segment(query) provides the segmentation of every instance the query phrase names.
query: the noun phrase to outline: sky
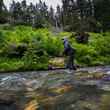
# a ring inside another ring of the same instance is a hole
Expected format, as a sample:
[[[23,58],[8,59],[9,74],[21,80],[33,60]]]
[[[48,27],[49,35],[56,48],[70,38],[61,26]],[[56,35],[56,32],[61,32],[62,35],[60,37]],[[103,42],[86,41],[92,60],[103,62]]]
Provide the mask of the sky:
[[[49,7],[50,6],[53,5],[51,6],[55,9],[57,5],[57,4],[61,5],[61,0],[43,0],[41,1],[45,1]],[[9,8],[10,4],[13,0],[4,0],[5,5]],[[39,0],[26,0],[27,2],[28,5],[31,1],[34,5],[36,2],[39,2]],[[16,1],[20,1],[21,2],[23,0],[14,0]]]

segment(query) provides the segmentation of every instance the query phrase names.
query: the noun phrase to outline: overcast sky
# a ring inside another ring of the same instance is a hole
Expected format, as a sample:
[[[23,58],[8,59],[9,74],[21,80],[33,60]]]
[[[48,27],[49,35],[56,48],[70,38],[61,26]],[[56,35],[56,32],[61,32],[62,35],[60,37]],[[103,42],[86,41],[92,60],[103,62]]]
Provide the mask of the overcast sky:
[[[41,0],[44,1],[48,4],[47,5],[51,6],[51,4],[54,8],[58,5],[57,4],[61,5],[61,0]],[[10,4],[13,0],[4,0],[4,3],[9,7]],[[40,0],[26,0],[28,4],[31,2],[34,4]],[[21,2],[23,0],[15,0],[16,1],[20,1]]]

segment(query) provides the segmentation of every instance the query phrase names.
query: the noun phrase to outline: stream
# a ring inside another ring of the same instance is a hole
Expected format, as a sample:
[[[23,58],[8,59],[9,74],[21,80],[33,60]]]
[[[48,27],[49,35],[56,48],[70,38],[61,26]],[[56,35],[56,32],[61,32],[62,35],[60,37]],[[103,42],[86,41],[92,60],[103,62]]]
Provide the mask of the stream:
[[[24,72],[12,73],[0,73],[0,110],[110,110],[110,66],[105,66],[107,67],[97,67],[83,68],[79,69],[76,71],[65,70],[45,71]]]

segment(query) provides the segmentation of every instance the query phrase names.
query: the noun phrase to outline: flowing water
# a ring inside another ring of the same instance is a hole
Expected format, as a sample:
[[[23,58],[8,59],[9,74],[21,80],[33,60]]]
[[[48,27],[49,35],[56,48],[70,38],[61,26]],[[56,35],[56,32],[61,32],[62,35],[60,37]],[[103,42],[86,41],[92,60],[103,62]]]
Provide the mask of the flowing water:
[[[0,110],[110,110],[110,67],[99,67],[95,68],[89,68],[81,69],[75,72],[76,71],[62,70],[50,71],[34,72],[30,72],[10,73],[0,74]]]

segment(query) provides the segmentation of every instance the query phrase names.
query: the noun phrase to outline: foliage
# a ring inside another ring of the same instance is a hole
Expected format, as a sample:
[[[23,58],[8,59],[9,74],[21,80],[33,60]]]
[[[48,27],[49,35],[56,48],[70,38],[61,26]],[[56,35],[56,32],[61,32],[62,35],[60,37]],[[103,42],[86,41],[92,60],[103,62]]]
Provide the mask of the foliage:
[[[89,40],[87,44],[80,44],[76,42],[75,37],[75,33],[66,32],[62,32],[56,35],[54,35],[47,29],[34,29],[30,27],[26,26],[17,26],[12,28],[12,29],[4,28],[1,25],[0,30],[0,42],[1,40],[0,49],[0,70],[30,70],[47,69],[48,67],[49,57],[61,57],[63,52],[63,44],[61,39],[67,36],[71,44],[76,50],[76,56],[75,54],[76,63],[82,65],[88,66],[103,65],[109,65],[110,63],[109,56],[110,58],[110,50],[109,52],[110,47],[109,43],[110,41],[110,37],[109,39],[110,34],[109,32],[105,33],[89,33],[90,35]],[[25,51],[24,49],[25,46]]]
[[[41,69],[47,69],[48,67],[48,56],[45,51],[41,50],[35,50],[35,48],[32,48],[32,47],[28,49],[29,50],[25,52],[27,53],[25,53],[23,59],[24,63],[24,67],[23,65],[22,69],[26,70],[30,69],[28,70],[34,70],[38,69],[36,70]]]
[[[10,59],[6,57],[0,57],[0,70],[1,72],[8,71],[18,71],[22,70],[20,69],[24,64],[24,62],[22,60],[13,58],[11,59]]]
[[[8,21],[7,16],[8,18],[8,12],[4,4],[3,0],[0,0],[0,24],[3,24],[7,22]]]
[[[109,14],[110,10],[110,0],[96,0],[95,2],[94,0],[95,11],[94,9],[95,13],[95,16],[96,20],[100,22],[102,26],[103,31],[110,30],[110,21],[109,23],[110,17],[110,12]],[[103,14],[102,15],[102,13],[103,13]]]
[[[23,70],[30,70],[47,69],[48,67],[49,56],[59,56],[62,52],[60,51],[64,50],[61,48],[63,48],[61,44],[62,44],[60,38],[59,38],[55,36],[50,32],[46,29],[39,29],[37,30],[30,27],[20,26],[16,26],[18,27],[14,27],[11,31],[9,28],[9,30],[5,28],[1,28],[0,35],[1,43],[4,45],[0,45],[0,52],[1,60],[4,57],[9,60],[14,59],[12,58],[19,60],[23,62],[23,64],[20,69]],[[5,63],[8,65],[8,62]],[[9,68],[11,67],[7,67],[7,69]],[[20,68],[18,66],[18,68],[16,70]],[[2,64],[5,66],[7,65]]]
[[[103,34],[99,34],[91,33],[90,36],[89,43],[85,45],[81,44],[74,44],[75,48],[76,46],[77,52],[76,56],[78,60],[76,61],[82,62],[88,65],[99,65],[110,64],[110,60],[109,59],[110,55],[109,51],[110,52],[109,50],[110,46],[109,44],[110,40],[109,35],[110,33],[106,34],[106,36],[103,36]]]

